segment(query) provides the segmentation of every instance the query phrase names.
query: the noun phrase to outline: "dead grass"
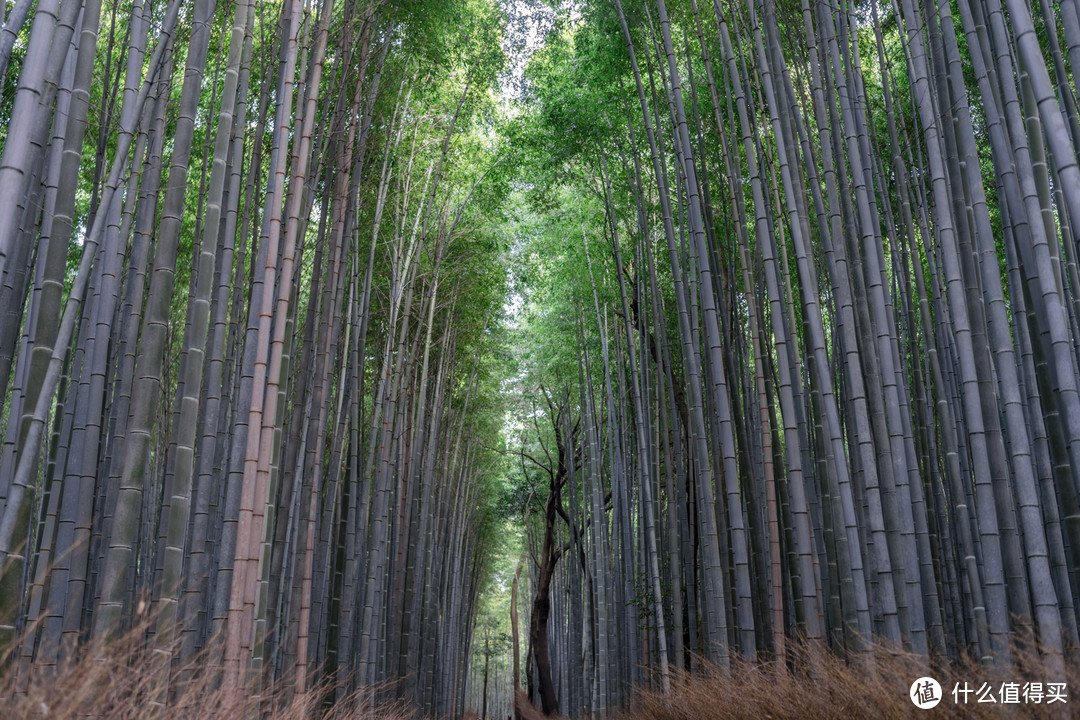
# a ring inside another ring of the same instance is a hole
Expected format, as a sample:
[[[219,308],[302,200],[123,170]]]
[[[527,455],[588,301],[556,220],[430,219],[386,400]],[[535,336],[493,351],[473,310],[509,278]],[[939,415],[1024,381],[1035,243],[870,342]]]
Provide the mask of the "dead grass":
[[[778,671],[774,665],[734,661],[729,674],[707,665],[699,673],[677,675],[672,695],[639,691],[627,711],[609,716],[613,720],[692,720],[735,718],[758,720],[818,720],[848,718],[1061,718],[1080,716],[1080,667],[1070,665],[1065,675],[1068,704],[1047,703],[1048,683],[1063,678],[1048,678],[1037,655],[1014,652],[1015,666],[1007,671],[965,662],[929,668],[918,657],[900,652],[879,652],[872,668],[827,652],[803,652],[793,664],[801,670]],[[87,651],[51,670],[10,661],[0,669],[0,720],[58,719],[139,720],[150,718],[197,718],[201,720],[310,720],[417,720],[414,712],[405,704],[374,704],[372,691],[357,692],[333,704],[323,702],[334,693],[321,686],[297,696],[286,682],[265,689],[254,699],[249,693],[220,687],[214,680],[218,675],[204,658],[174,670],[173,678],[184,678],[165,708],[154,703],[161,656],[148,649],[144,633],[136,632],[97,653]],[[913,680],[928,675],[940,682],[942,699],[935,709],[922,711],[912,703],[909,694]],[[1043,682],[1043,702],[1001,703],[1001,683],[1025,683]],[[517,706],[523,720],[547,720],[521,696]],[[954,702],[953,687],[958,683],[973,689],[966,704]],[[993,704],[976,702],[984,682],[998,701]]]
[[[1064,678],[1048,678],[1037,656],[1016,652],[1015,668],[1004,670],[987,667],[968,661],[930,668],[916,656],[900,652],[877,655],[874,668],[865,668],[823,651],[809,653],[804,650],[797,665],[805,670],[798,672],[778,671],[776,666],[736,661],[727,675],[711,665],[695,675],[681,674],[675,679],[673,694],[667,697],[655,692],[638,692],[629,710],[614,716],[612,720],[700,720],[704,718],[745,718],[755,720],[815,720],[861,718],[1018,718],[1080,718],[1080,669],[1074,665],[1066,670],[1067,703],[1047,703],[1047,684]],[[941,700],[936,707],[924,710],[916,706],[909,695],[913,681],[926,675],[937,680],[941,687]],[[1026,702],[1022,693],[1025,683],[1042,683],[1044,697],[1040,703]],[[1018,703],[1002,703],[1002,684],[1018,683]],[[976,702],[984,683],[997,702]],[[964,704],[964,683],[973,690]],[[956,703],[953,690],[959,683],[960,692]]]
[[[365,689],[331,703],[326,699],[334,697],[333,689],[322,685],[297,695],[292,682],[281,682],[265,688],[255,697],[246,689],[226,688],[215,680],[220,676],[203,657],[173,670],[174,691],[166,706],[156,702],[163,656],[148,648],[142,631],[136,631],[98,651],[84,650],[68,661],[51,668],[20,664],[16,658],[0,664],[0,720],[70,720],[91,718],[97,720],[195,719],[200,720],[313,720],[415,720],[415,713],[404,703],[375,702],[373,690]]]

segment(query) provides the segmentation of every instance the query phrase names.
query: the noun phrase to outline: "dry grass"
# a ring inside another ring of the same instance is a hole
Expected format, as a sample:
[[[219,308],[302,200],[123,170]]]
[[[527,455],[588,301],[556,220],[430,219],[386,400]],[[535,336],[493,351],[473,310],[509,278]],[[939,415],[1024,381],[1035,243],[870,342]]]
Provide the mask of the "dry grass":
[[[1068,704],[1027,703],[1001,704],[1000,683],[1051,682],[1037,657],[1018,653],[1015,668],[1002,671],[968,662],[928,669],[917,657],[903,653],[879,653],[873,670],[826,652],[803,652],[795,665],[805,670],[778,672],[774,665],[735,662],[727,675],[712,667],[676,677],[671,696],[648,692],[637,693],[628,711],[612,716],[610,720],[698,720],[716,718],[816,720],[836,718],[1012,718],[1016,717],[1057,718],[1080,717],[1080,676],[1080,667],[1069,667],[1066,676]],[[0,674],[0,720],[93,718],[103,720],[141,720],[147,718],[194,718],[210,720],[309,720],[415,720],[415,713],[403,703],[375,705],[371,692],[355,693],[329,706],[323,700],[333,694],[323,686],[297,696],[286,683],[264,689],[256,699],[248,693],[220,688],[213,680],[217,675],[202,658],[173,672],[175,677],[186,678],[165,709],[153,703],[160,664],[144,642],[145,634],[137,632],[97,653],[87,652],[51,670],[9,662]],[[913,680],[930,674],[942,685],[942,700],[937,707],[923,712],[911,702],[908,694]],[[966,683],[975,691],[987,682],[999,703],[978,703],[974,692],[967,704],[955,704],[952,692],[955,683]],[[517,705],[523,720],[547,720],[521,696]]]
[[[89,718],[96,720],[194,719],[203,720],[312,720],[414,720],[415,714],[403,703],[375,703],[372,690],[353,693],[333,703],[326,701],[334,696],[333,689],[323,686],[310,689],[301,694],[294,693],[291,681],[263,688],[256,698],[247,690],[223,687],[215,680],[220,676],[203,657],[173,670],[174,692],[165,707],[156,702],[162,656],[147,647],[143,632],[134,632],[98,652],[88,650],[53,668],[22,665],[16,660],[0,664],[0,720],[70,720]]]
[[[961,662],[929,669],[918,657],[900,652],[878,655],[875,669],[862,668],[828,652],[803,652],[799,666],[807,669],[803,672],[778,671],[776,666],[736,662],[728,675],[711,666],[694,675],[680,674],[671,697],[652,692],[637,693],[629,710],[616,716],[612,720],[700,720],[704,718],[725,718],[813,720],[859,718],[1014,718],[1018,717],[1047,718],[1080,717],[1080,691],[1080,668],[1072,666],[1066,671],[1067,703],[1026,703],[1021,693],[1018,703],[1002,704],[1001,683],[1018,683],[1020,693],[1025,683],[1043,682],[1044,695],[1048,681],[1060,682],[1062,678],[1047,678],[1038,658],[1017,652],[1016,667],[1006,670],[985,667],[973,662]],[[936,707],[924,710],[915,706],[909,695],[913,681],[926,675],[935,678],[941,686],[941,701]],[[965,704],[954,700],[953,689],[959,683],[961,690],[966,682],[973,691]],[[977,695],[984,682],[998,703],[977,703]]]

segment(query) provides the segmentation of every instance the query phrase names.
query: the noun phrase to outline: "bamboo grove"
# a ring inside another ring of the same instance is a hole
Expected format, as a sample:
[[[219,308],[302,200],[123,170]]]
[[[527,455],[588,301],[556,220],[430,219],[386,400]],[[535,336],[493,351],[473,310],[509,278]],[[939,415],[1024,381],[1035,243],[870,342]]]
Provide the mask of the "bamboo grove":
[[[28,680],[132,635],[150,652],[150,701],[163,713],[198,679],[279,702],[316,690],[324,707],[363,686],[433,717],[460,717],[468,706],[499,713],[520,684],[544,713],[601,716],[627,706],[636,687],[675,692],[679,671],[750,661],[792,668],[826,650],[865,670],[899,650],[937,664],[970,657],[1002,673],[1037,656],[1036,680],[1055,681],[1080,660],[1080,266],[1080,2],[1076,0],[584,0],[577,2],[466,0],[35,0],[4,1],[0,35],[0,672]],[[556,18],[517,83],[505,60],[523,62],[529,12]],[[491,580],[515,518],[523,532],[522,557]],[[507,607],[480,597],[501,581]]]
[[[1080,119],[1077,101],[1080,36],[1076,1],[764,0],[734,2],[597,0],[584,4],[529,62],[522,112],[509,131],[531,173],[524,187],[514,273],[522,295],[523,390],[528,396],[516,451],[534,498],[526,507],[525,588],[514,593],[529,632],[515,637],[515,675],[544,713],[600,714],[628,704],[633,686],[668,691],[674,671],[746,660],[797,666],[804,649],[829,649],[866,668],[901,649],[938,664],[969,657],[1006,674],[1020,658],[1039,657],[1035,675],[1059,679],[1078,661],[1080,285],[1076,256],[1080,225]]]
[[[499,458],[478,441],[497,432],[499,420],[489,347],[497,344],[505,281],[498,240],[485,217],[504,187],[490,119],[496,75],[503,63],[501,14],[490,3],[148,0],[22,0],[3,5],[0,191],[0,268],[4,308],[0,344],[3,420],[0,474],[0,645],[8,651],[4,672],[46,671],[78,652],[137,630],[153,652],[154,704],[167,705],[197,668],[222,688],[308,687],[330,683],[328,702],[358,686],[386,686],[432,716],[462,712],[467,651],[492,528],[489,486]]]

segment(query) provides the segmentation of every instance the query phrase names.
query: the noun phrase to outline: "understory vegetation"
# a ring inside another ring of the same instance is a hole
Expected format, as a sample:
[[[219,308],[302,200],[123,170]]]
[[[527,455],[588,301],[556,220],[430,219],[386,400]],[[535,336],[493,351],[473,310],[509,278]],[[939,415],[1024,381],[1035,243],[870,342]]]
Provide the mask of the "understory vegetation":
[[[941,680],[939,715],[1068,717],[1080,686],[1080,0],[0,0],[0,700],[4,717],[276,717],[499,718],[902,717],[918,711],[917,678]]]

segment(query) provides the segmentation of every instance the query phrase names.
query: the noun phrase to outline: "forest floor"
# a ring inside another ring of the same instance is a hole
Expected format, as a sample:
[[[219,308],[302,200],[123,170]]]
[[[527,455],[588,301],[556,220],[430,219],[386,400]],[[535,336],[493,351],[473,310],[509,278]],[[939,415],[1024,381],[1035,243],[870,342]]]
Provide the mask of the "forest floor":
[[[801,658],[805,674],[778,673],[773,665],[737,662],[726,675],[711,665],[693,674],[679,673],[670,696],[657,692],[638,693],[628,710],[608,716],[609,720],[666,720],[741,719],[812,720],[862,718],[1080,718],[1080,695],[1073,695],[1080,687],[1080,668],[1074,664],[1065,669],[1065,683],[1050,683],[1043,662],[1029,654],[1015,653],[1012,668],[991,668],[972,662],[943,666],[929,671],[919,657],[904,653],[876,657],[874,667],[854,666],[836,655],[822,652]],[[523,720],[543,720],[545,716],[531,707],[521,708]],[[937,679],[932,698],[927,696],[926,676]],[[923,709],[914,700],[924,701]]]
[[[973,662],[930,668],[916,656],[906,653],[878,654],[871,664],[847,660],[829,652],[800,652],[795,665],[805,670],[777,672],[776,665],[735,661],[727,674],[712,666],[703,666],[693,673],[674,673],[670,695],[654,691],[638,692],[627,710],[606,715],[611,720],[691,720],[731,718],[794,720],[857,718],[1080,718],[1080,696],[1072,695],[1080,686],[1080,668],[1075,663],[1065,668],[1064,683],[1047,680],[1051,672],[1035,653],[1014,652],[1009,668],[989,667]],[[0,720],[97,718],[103,720],[141,720],[145,718],[197,718],[201,720],[311,720],[421,720],[404,702],[389,704],[373,701],[373,693],[363,690],[329,702],[337,693],[324,686],[296,691],[295,683],[285,682],[263,689],[257,696],[213,684],[205,660],[172,670],[174,678],[187,673],[183,692],[168,699],[167,708],[157,701],[164,656],[130,639],[111,644],[107,652],[87,652],[77,661],[44,669],[38,664],[27,672],[5,672],[0,683]],[[518,707],[522,720],[547,720],[521,694]],[[914,700],[928,701],[925,716]],[[469,710],[462,720],[482,720]],[[937,685],[926,685],[927,675],[936,679]]]

